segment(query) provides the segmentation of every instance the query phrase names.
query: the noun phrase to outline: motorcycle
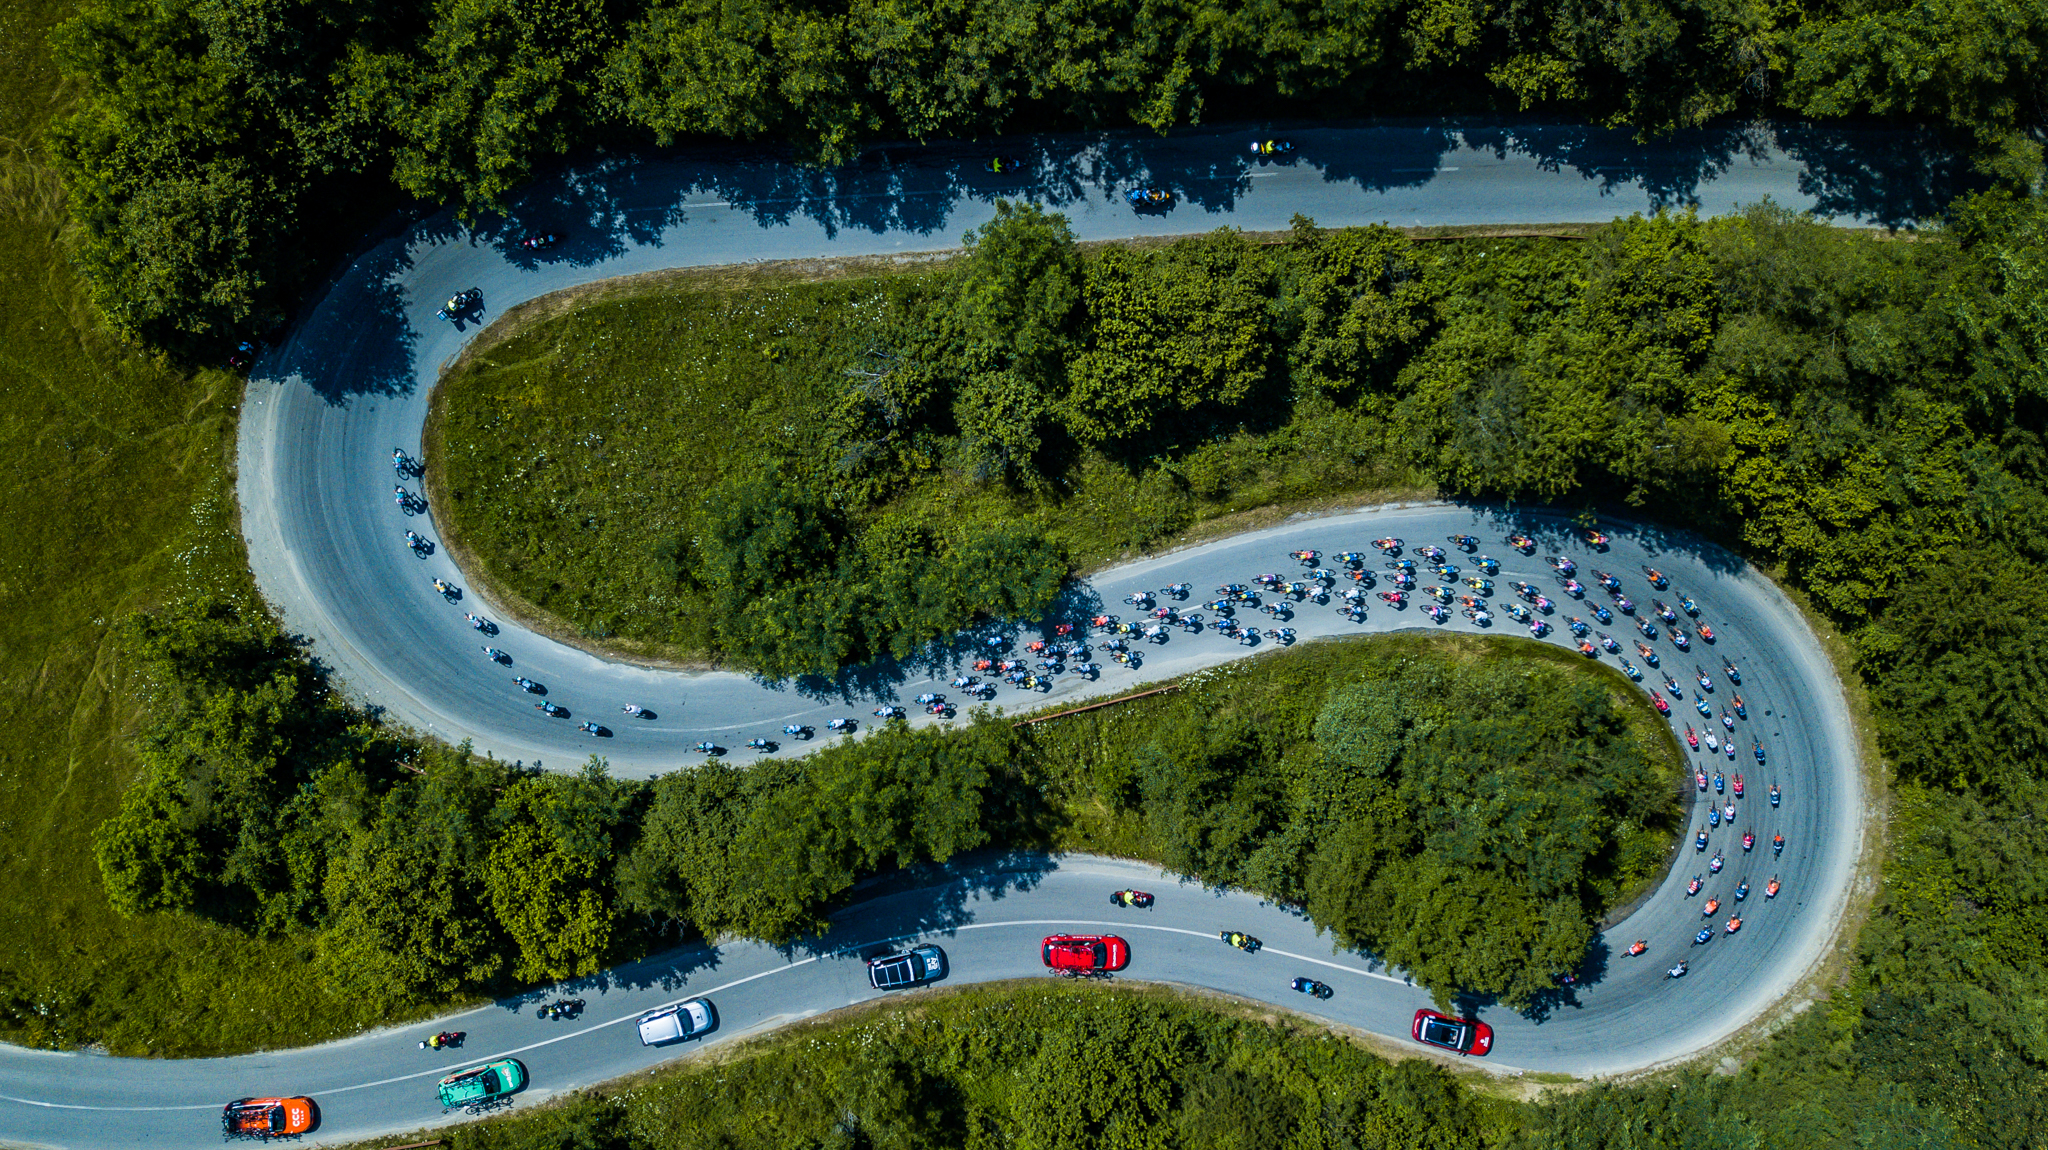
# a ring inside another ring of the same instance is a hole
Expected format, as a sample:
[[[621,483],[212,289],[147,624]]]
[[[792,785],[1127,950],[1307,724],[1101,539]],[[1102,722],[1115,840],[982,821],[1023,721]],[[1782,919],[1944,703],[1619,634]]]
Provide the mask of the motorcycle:
[[[1254,953],[1264,944],[1258,939],[1242,932],[1224,930],[1219,932],[1219,938],[1233,946],[1248,953]]]
[[[579,1016],[586,1004],[583,999],[562,999],[539,1007],[536,1012],[536,1019],[550,1020],[573,1019]]]
[[[1110,901],[1113,906],[1148,909],[1153,905],[1155,895],[1133,889],[1114,891],[1110,896]]]
[[[1312,979],[1297,977],[1292,980],[1290,985],[1293,990],[1309,994],[1313,998],[1324,1000],[1331,998],[1334,992],[1328,985]]]

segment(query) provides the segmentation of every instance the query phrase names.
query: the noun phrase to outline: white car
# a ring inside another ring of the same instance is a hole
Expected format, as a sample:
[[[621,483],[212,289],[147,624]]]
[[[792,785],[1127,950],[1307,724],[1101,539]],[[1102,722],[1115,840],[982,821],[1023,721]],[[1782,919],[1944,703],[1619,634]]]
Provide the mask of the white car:
[[[644,1013],[637,1021],[638,1033],[643,1046],[654,1046],[699,1036],[711,1030],[716,1024],[716,1014],[707,999],[697,998]]]

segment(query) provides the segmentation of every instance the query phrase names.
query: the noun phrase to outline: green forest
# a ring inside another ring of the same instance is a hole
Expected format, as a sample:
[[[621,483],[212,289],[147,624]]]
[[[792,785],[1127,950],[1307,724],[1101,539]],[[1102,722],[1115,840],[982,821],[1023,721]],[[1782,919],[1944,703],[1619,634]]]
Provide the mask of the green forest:
[[[293,311],[298,291],[359,229],[410,199],[481,210],[569,154],[693,143],[773,143],[820,164],[848,160],[870,139],[971,139],[1046,128],[1173,128],[1229,111],[1232,118],[1538,111],[1655,135],[1725,117],[1887,118],[1927,124],[1950,136],[1985,168],[2024,185],[2033,176],[2043,122],[2037,75],[2048,19],[2040,6],[1852,0],[1803,6],[1663,0],[1537,6],[1466,0],[1345,0],[1235,4],[1195,2],[817,3],[794,0],[89,0],[52,37],[57,63],[82,96],[52,127],[52,156],[68,186],[77,260],[99,306],[121,332],[196,355],[270,328]]]
[[[93,842],[111,903],[124,915],[194,915],[250,937],[296,938],[309,950],[319,995],[348,1006],[357,1025],[521,986],[587,975],[689,938],[736,934],[783,944],[817,930],[857,880],[980,847],[1103,850],[1152,859],[1210,881],[1244,884],[1306,906],[1340,940],[1401,962],[1445,1000],[1467,991],[1526,1005],[1581,959],[1601,914],[1659,877],[1677,826],[1681,765],[1667,730],[1628,682],[1532,642],[1427,636],[1366,638],[1274,655],[1114,712],[1027,726],[981,717],[952,732],[897,724],[800,761],[710,762],[641,783],[612,779],[595,757],[579,774],[547,774],[388,734],[336,703],[266,617],[214,598],[135,618],[130,637],[158,689],[141,778]],[[41,1042],[98,1041],[127,1052],[202,1053],[220,1043],[212,1008],[109,987],[96,1002],[54,1017],[16,1009],[9,1023]],[[1457,948],[1438,945],[1446,929],[1468,937]],[[159,1012],[197,1015],[167,1028]]]
[[[588,638],[724,658],[771,675],[825,672],[949,633],[981,613],[1029,617],[1052,596],[1062,564],[1088,568],[1238,510],[1380,487],[1591,508],[1603,504],[1698,528],[1778,568],[1856,637],[1871,666],[1917,663],[1904,632],[1948,597],[1911,593],[1932,576],[1922,549],[1958,547],[1988,531],[2030,549],[2043,513],[2041,498],[2043,212],[2034,202],[1993,194],[1959,204],[1948,228],[1905,243],[1834,230],[1765,205],[1728,219],[1670,215],[1617,221],[1583,240],[1484,238],[1418,241],[1382,228],[1322,232],[1303,219],[1285,242],[1259,244],[1228,230],[1154,247],[1077,250],[1063,220],[1033,207],[1005,207],[955,264],[930,274],[629,296],[531,325],[477,355],[438,389],[430,437],[439,517],[480,575]],[[1965,586],[2006,584],[1994,549]],[[766,586],[804,593],[764,604]],[[794,608],[848,602],[857,611]]]

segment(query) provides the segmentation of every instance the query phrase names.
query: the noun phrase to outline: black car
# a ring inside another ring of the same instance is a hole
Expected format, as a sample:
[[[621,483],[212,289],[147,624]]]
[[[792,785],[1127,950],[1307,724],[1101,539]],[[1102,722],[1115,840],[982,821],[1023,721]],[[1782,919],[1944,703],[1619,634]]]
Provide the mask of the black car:
[[[920,985],[944,977],[947,968],[944,952],[937,945],[924,945],[908,951],[869,959],[868,974],[872,986],[879,990],[895,989]]]

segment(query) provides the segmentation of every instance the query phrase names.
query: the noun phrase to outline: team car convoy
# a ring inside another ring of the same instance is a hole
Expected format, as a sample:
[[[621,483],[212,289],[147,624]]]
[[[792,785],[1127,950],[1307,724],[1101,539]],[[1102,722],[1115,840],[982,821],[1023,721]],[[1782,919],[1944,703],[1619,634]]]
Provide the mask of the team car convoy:
[[[225,1105],[221,1120],[226,1138],[293,1138],[311,1130],[320,1120],[312,1099],[305,1097],[240,1098]],[[506,1102],[528,1084],[526,1066],[507,1057],[451,1074],[438,1081],[437,1093],[444,1110],[478,1112]],[[1129,966],[1129,942],[1117,935],[1060,934],[1043,937],[1040,956],[1049,973],[1070,977],[1106,977]],[[945,978],[950,968],[943,949],[929,944],[868,959],[869,985],[883,991],[915,987]],[[1414,1013],[1410,1033],[1415,1041],[1465,1056],[1490,1054],[1495,1034],[1488,1024],[1423,1008]],[[636,1019],[640,1042],[650,1048],[701,1036],[717,1027],[717,1015],[708,999],[696,998],[649,1011]],[[1718,746],[1710,726],[1704,740],[1710,755],[1724,745],[1729,759],[1736,757],[1735,729],[1749,714],[1739,694],[1720,710],[1719,721],[1730,733]],[[1705,852],[1713,828],[1736,822],[1738,803],[1709,804],[1708,826],[1697,831],[1695,852]],[[1335,573],[1318,569],[1318,585],[1277,583],[1279,576],[1261,576],[1259,584],[1290,588],[1297,598],[1315,597],[1336,580]],[[1569,598],[1582,599],[1587,589],[1571,577],[1577,568],[1568,558],[1550,559]],[[1118,890],[1109,895],[1114,907],[1150,909],[1155,896],[1138,890]],[[1620,611],[1632,615],[1634,605],[1621,594],[1618,578],[1593,571],[1597,584],[1614,596]],[[1335,991],[1326,983],[1296,976],[1289,986],[1316,999],[1329,999]],[[1251,955],[1263,944],[1243,931],[1221,930],[1218,937]],[[1359,582],[1371,585],[1360,553],[1333,556]],[[1715,641],[1691,598],[1676,600],[1704,640]],[[1695,669],[1700,694],[1695,709],[1712,719],[1706,696],[1715,689],[1705,670]],[[1545,613],[1556,606],[1526,583],[1512,585]],[[1432,559],[1445,579],[1456,569],[1440,565],[1448,552],[1425,546],[1415,551]],[[1567,620],[1584,654],[1595,653],[1580,619]],[[1660,600],[1652,600],[1657,616],[1670,626],[1682,618]],[[1660,672],[1665,691],[1680,700],[1686,696],[1679,682]],[[1742,683],[1737,666],[1723,656],[1722,669],[1730,684]],[[1471,536],[1451,537],[1459,552],[1473,551],[1479,542]],[[1399,554],[1401,539],[1372,541],[1385,554]],[[1522,554],[1532,553],[1534,541],[1511,536],[1509,545]],[[1643,684],[1663,715],[1671,711],[1653,685]],[[1303,551],[1292,555],[1307,566],[1321,561],[1320,552]],[[1752,735],[1752,751],[1760,766],[1767,758],[1761,740]],[[1769,787],[1769,805],[1774,811],[1783,801],[1776,781]],[[1669,580],[1645,568],[1653,588],[1663,591]],[[1491,574],[1498,566],[1484,556],[1467,559]],[[1687,898],[1701,893],[1705,878],[1696,876],[1686,889]],[[1766,903],[1778,894],[1780,883],[1774,875],[1764,890]],[[1183,599],[1189,588],[1179,583],[1159,593]],[[1708,773],[1703,767],[1695,771],[1698,791],[1708,790]],[[1256,598],[1250,588],[1219,588],[1242,599]],[[1747,829],[1741,845],[1745,855],[1754,847],[1756,832]],[[1709,942],[1716,932],[1711,926],[1701,929],[1693,945]],[[1687,724],[1687,743],[1696,753],[1702,740]],[[1717,798],[1723,793],[1723,774],[1716,769],[1712,786]],[[1746,877],[1732,896],[1739,904],[1750,890]],[[1734,774],[1733,798],[1744,795],[1744,777]],[[1638,652],[1655,668],[1654,652],[1638,641]],[[1710,897],[1704,904],[1708,917],[1721,908],[1720,900]],[[1626,951],[1633,958],[1649,949],[1642,939]],[[1671,979],[1687,973],[1683,960],[1665,974]],[[1637,619],[1639,629],[1654,639],[1655,632],[1647,620]],[[1774,855],[1784,850],[1782,831],[1772,839]],[[1605,624],[1612,616],[1597,605],[1590,610]],[[1094,620],[1096,628],[1112,629],[1112,616]],[[1623,659],[1623,671],[1641,683],[1641,675]],[[1530,629],[1540,636],[1548,625],[1535,618]],[[1735,934],[1742,919],[1730,918],[1725,933]],[[1441,602],[1448,597],[1438,588],[1422,588]],[[1709,868],[1718,874],[1723,855],[1718,851]],[[1131,600],[1147,607],[1152,597],[1142,593]],[[1683,650],[1682,632],[1672,629],[1672,638]],[[1589,541],[1599,548],[1606,538],[1593,533]],[[446,1043],[429,1041],[420,1045],[440,1049]],[[1170,617],[1172,608],[1162,608],[1154,615]],[[1485,609],[1480,599],[1468,615]],[[1619,648],[1602,634],[1611,651]]]
[[[1474,1020],[1459,1019],[1426,1008],[1417,1010],[1411,1023],[1411,1034],[1416,1041],[1446,1049],[1462,1055],[1476,1054],[1483,1056],[1490,1052],[1494,1033],[1488,1024]]]
[[[1042,959],[1045,966],[1055,974],[1074,976],[1107,974],[1124,968],[1129,962],[1129,944],[1118,935],[1053,935],[1042,940]]]
[[[716,1015],[708,999],[694,998],[683,1002],[674,1004],[644,1013],[636,1022],[640,1041],[645,1046],[656,1046],[700,1036],[715,1028]]]
[[[439,1081],[437,1091],[444,1112],[459,1109],[477,1112],[505,1102],[528,1083],[525,1065],[516,1059],[507,1058],[448,1075]]]
[[[516,1058],[503,1058],[448,1074],[437,1082],[437,1096],[444,1113],[460,1110],[477,1114],[504,1104],[528,1085],[528,1068]],[[225,1105],[222,1118],[224,1134],[230,1138],[284,1139],[309,1132],[319,1119],[312,1099],[306,1097],[238,1099]],[[1071,977],[1105,977],[1130,965],[1130,944],[1118,935],[1056,934],[1041,939],[1041,959],[1050,974]],[[647,1011],[636,1018],[637,1033],[642,1046],[657,1047],[704,1036],[718,1026],[718,1016],[710,1001],[701,996]],[[945,978],[950,968],[946,954],[938,945],[928,944],[867,959],[869,985],[883,991],[920,986]],[[1411,1034],[1417,1041],[1464,1055],[1487,1055],[1492,1047],[1493,1032],[1487,1024],[1423,1009],[1415,1012]],[[1288,985],[1321,1001],[1335,993],[1327,983],[1295,976]],[[1151,906],[1154,896],[1142,892],[1118,891],[1110,897],[1119,906]],[[1219,936],[1248,953],[1258,952],[1259,941],[1241,932],[1222,930]]]
[[[282,1098],[243,1098],[229,1102],[222,1111],[223,1137],[264,1139],[294,1137],[310,1131],[315,1124],[317,1112],[311,1099],[306,1097]]]
[[[935,945],[924,945],[905,952],[886,955],[870,959],[867,966],[870,985],[877,990],[888,990],[920,985],[943,977],[946,971],[946,960],[943,950]]]

